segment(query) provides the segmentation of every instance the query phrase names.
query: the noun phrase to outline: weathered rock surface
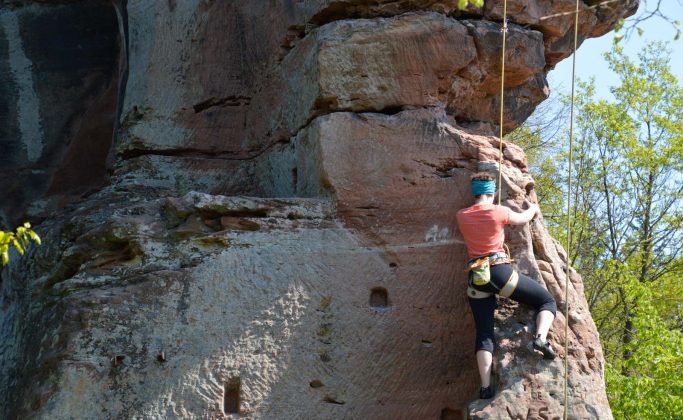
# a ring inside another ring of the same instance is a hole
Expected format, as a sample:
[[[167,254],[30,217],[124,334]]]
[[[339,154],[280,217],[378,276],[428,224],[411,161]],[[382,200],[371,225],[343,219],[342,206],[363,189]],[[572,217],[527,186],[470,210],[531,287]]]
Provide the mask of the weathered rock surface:
[[[577,4],[574,0],[531,1],[525,0],[507,0],[508,15],[513,22],[526,27],[531,27],[543,33],[544,39],[546,63],[548,67],[552,67],[560,61],[571,54],[573,42],[574,11]],[[579,27],[579,43],[588,38],[601,36],[610,31],[614,26],[625,14],[632,15],[637,9],[640,1],[626,0],[619,2],[604,2],[600,0],[588,0],[580,2]],[[503,16],[503,0],[491,0],[486,2],[483,11],[477,10],[471,10],[474,14],[481,15],[488,20],[501,21]]]
[[[14,2],[0,2],[0,170],[0,223],[6,227],[31,214],[49,214],[74,198],[102,187],[108,181],[106,161],[110,151],[118,100],[119,28],[114,7],[105,0],[40,6],[30,5],[14,9],[9,6]]]
[[[0,416],[11,418],[463,418],[555,418],[562,415],[563,316],[559,314],[550,337],[561,356],[554,362],[542,361],[527,348],[534,322],[528,310],[503,301],[498,315],[496,372],[499,394],[491,401],[474,401],[478,380],[472,347],[474,329],[461,278],[466,253],[454,221],[455,210],[470,204],[468,177],[475,170],[497,170],[500,142],[491,135],[498,123],[500,72],[500,1],[488,0],[483,10],[457,11],[453,0],[334,0],[227,2],[129,0],[125,2],[0,1],[0,75],[4,126],[0,139],[11,152],[3,156],[1,171],[20,173],[17,178],[2,177],[4,191],[15,191],[40,164],[44,170],[23,196],[6,194],[16,203],[31,203],[29,214],[46,218],[38,229],[46,241],[32,256],[2,272],[0,325]],[[541,18],[569,10],[568,1],[510,1],[504,130],[518,126],[548,94],[545,72],[570,52],[571,17]],[[577,273],[572,273],[568,297],[570,304],[570,418],[611,418],[602,380],[603,358]],[[508,243],[521,271],[543,282],[562,306],[566,254],[540,223],[507,230]],[[97,11],[98,20],[77,22],[74,31],[101,28],[82,45],[90,61],[79,65],[77,44],[63,38],[64,51],[57,58],[40,49],[27,54],[33,18],[57,22]],[[506,204],[518,210],[535,197],[523,150],[503,143],[503,196]],[[580,38],[600,35],[638,5],[633,0],[608,9],[583,7]],[[106,187],[50,216],[54,206],[99,185],[107,172],[106,156],[112,149],[112,175]],[[51,89],[35,89],[46,68],[55,68]],[[19,216],[14,205],[2,208],[8,222]],[[85,143],[99,151],[91,162]]]
[[[10,225],[25,217],[40,219],[67,203],[105,183],[112,131],[119,123],[117,146],[121,166],[145,166],[144,179],[158,172],[169,174],[168,160],[140,157],[147,154],[180,157],[171,164],[184,178],[206,163],[198,189],[230,194],[252,193],[250,183],[217,183],[213,190],[206,183],[227,168],[258,156],[274,144],[287,140],[316,116],[335,111],[370,111],[395,112],[406,106],[444,106],[462,123],[497,122],[498,106],[500,39],[501,0],[488,0],[483,10],[469,9],[466,15],[458,11],[453,0],[320,0],[264,2],[142,1],[1,1],[3,25],[0,31],[0,79],[3,83],[0,141],[5,152],[0,163],[2,189],[8,198],[0,207],[0,220]],[[507,68],[505,128],[508,132],[525,119],[548,94],[544,72],[571,52],[572,16],[545,17],[572,10],[572,1],[509,1],[510,32]],[[623,15],[635,12],[637,0],[591,8],[583,6],[579,39],[604,34]],[[238,162],[217,164],[216,159]],[[189,184],[181,178],[170,183]]]

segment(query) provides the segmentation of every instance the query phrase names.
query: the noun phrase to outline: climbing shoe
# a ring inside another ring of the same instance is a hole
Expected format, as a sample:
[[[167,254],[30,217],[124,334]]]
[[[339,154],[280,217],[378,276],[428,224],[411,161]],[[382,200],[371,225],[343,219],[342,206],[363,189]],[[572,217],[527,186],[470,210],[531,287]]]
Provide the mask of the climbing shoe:
[[[536,337],[532,344],[534,350],[539,351],[543,354],[544,359],[553,360],[556,356],[555,352],[548,341],[543,341],[540,337]]]
[[[493,398],[494,394],[494,392],[493,387],[489,386],[487,387],[480,387],[479,394],[479,399],[489,399]]]

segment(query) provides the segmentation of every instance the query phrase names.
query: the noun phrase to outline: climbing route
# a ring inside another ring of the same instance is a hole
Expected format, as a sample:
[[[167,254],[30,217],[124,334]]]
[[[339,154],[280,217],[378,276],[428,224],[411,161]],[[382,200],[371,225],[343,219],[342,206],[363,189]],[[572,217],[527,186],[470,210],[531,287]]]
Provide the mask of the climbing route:
[[[573,132],[575,85],[576,56],[578,32],[579,0],[577,0],[574,12],[574,32],[572,62],[572,77],[570,105],[570,117],[569,134],[568,157],[567,196],[566,245],[565,249],[568,254],[571,246],[571,202],[572,174],[573,148]],[[498,186],[502,185],[503,149],[504,98],[505,72],[506,37],[508,29],[507,8],[507,0],[504,0],[503,7],[502,42],[500,104],[499,137],[499,157]],[[564,294],[565,298],[564,315],[565,320],[564,327],[564,355],[564,411],[563,416],[565,420],[568,418],[568,354],[568,341],[569,299],[568,294],[570,265],[567,261],[565,275]],[[572,12],[543,16],[541,20],[572,14]],[[502,188],[498,187],[498,205],[500,205]],[[608,0],[592,7],[613,2],[615,0]]]

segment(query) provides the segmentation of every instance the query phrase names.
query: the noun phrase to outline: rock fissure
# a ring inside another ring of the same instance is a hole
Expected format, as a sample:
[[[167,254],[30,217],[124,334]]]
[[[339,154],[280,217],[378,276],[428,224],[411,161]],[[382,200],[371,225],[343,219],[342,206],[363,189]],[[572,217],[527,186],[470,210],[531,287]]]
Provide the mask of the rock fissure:
[[[210,108],[215,107],[243,106],[248,105],[251,101],[252,97],[242,96],[229,96],[227,97],[219,97],[221,98],[212,97],[193,105],[193,109],[195,113],[200,113]]]
[[[388,18],[397,16],[402,14],[424,10],[437,11],[447,16],[446,11],[453,11],[455,7],[452,2],[436,0],[437,1],[381,1],[368,4],[368,2],[362,1],[336,1],[326,2],[329,4],[310,18],[309,23],[319,27],[329,23],[341,20],[354,19]]]
[[[233,160],[237,161],[246,160],[251,160],[259,156],[269,149],[267,148],[263,149],[255,154],[244,157],[232,157],[230,152],[212,152],[195,149],[178,149],[177,148],[164,150],[154,149],[144,150],[146,149],[130,149],[118,152],[121,160],[128,160],[151,155],[173,157],[185,157],[198,159],[215,160]]]
[[[284,143],[281,141],[276,141],[263,148],[245,156],[233,156],[236,154],[228,151],[218,152],[214,152],[198,149],[176,149],[178,148],[164,150],[154,149],[129,149],[118,152],[120,160],[129,160],[145,156],[160,156],[186,158],[212,160],[235,161],[250,161],[258,158],[279,144]]]
[[[140,149],[132,148],[120,150],[118,156],[120,160],[129,160],[145,156],[185,157],[189,158],[213,160],[238,161],[247,161],[256,159],[262,156],[277,146],[289,143],[303,131],[307,129],[316,119],[335,113],[347,113],[357,115],[361,117],[366,114],[374,114],[392,116],[406,110],[422,109],[429,110],[433,109],[437,110],[442,108],[435,106],[424,106],[403,105],[399,106],[390,106],[380,109],[355,110],[342,108],[333,110],[323,107],[315,109],[321,112],[314,113],[304,124],[296,129],[292,134],[285,138],[273,141],[265,147],[253,152],[246,156],[234,156],[235,153],[227,151],[218,151],[212,152],[199,149],[184,149],[180,148],[168,149]],[[208,107],[222,105],[209,105]],[[211,102],[210,99],[205,102]],[[26,170],[32,170],[30,167]]]
[[[431,7],[426,9],[415,4],[410,5],[417,2],[396,1],[392,2],[377,2],[374,10],[371,6],[367,6],[367,2],[359,1],[355,3],[348,1],[340,1],[332,2],[328,8],[313,16],[308,23],[316,27],[320,27],[330,23],[342,20],[392,18],[407,14],[428,12],[437,13],[454,20],[458,21],[475,19],[498,23],[502,29],[503,21],[502,17],[492,16],[484,17],[471,6],[464,10],[459,10],[451,1],[433,1]],[[508,23],[516,24],[524,28],[525,24],[516,21],[512,13],[508,17]],[[544,16],[540,16],[538,20],[543,20]]]
[[[116,13],[118,26],[119,51],[120,63],[118,71],[119,75],[119,82],[117,92],[117,98],[116,115],[114,127],[112,134],[113,137],[111,154],[116,143],[116,133],[118,133],[121,125],[125,94],[129,72],[128,64],[129,62],[129,27],[127,10],[126,6],[128,0],[113,0],[112,5]]]

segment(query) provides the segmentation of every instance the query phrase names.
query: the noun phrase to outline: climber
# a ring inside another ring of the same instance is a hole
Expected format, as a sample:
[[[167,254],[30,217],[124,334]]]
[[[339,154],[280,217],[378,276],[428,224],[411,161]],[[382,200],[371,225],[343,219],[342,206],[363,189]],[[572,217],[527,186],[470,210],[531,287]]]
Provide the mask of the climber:
[[[536,310],[536,333],[532,342],[532,348],[541,353],[545,359],[555,359],[555,353],[546,337],[556,313],[556,304],[549,292],[532,279],[516,272],[513,268],[510,260],[504,249],[504,232],[503,228],[504,224],[522,225],[532,220],[541,211],[537,205],[531,203],[527,210],[518,213],[506,207],[493,204],[496,187],[495,178],[490,174],[482,172],[472,175],[471,188],[476,201],[473,206],[457,211],[457,222],[464,239],[470,259],[468,263],[468,298],[476,326],[476,339],[475,348],[477,363],[481,380],[479,399],[490,399],[495,395],[490,382],[491,378],[492,355],[494,348],[494,313],[497,294],[531,306]]]

